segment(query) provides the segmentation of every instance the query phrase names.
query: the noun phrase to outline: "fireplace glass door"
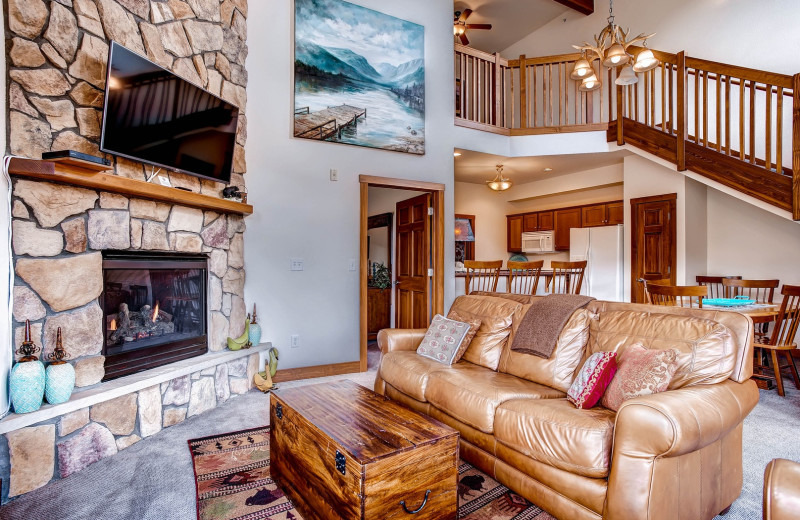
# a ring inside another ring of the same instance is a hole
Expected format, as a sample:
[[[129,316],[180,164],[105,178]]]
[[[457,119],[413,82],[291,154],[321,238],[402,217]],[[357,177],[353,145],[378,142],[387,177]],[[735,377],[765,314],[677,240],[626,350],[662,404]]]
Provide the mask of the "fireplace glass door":
[[[206,298],[207,258],[203,257],[174,255],[136,255],[126,253],[117,255],[109,254],[104,259],[104,291],[101,299],[103,304],[106,366],[105,380],[151,368],[204,353],[207,349]]]

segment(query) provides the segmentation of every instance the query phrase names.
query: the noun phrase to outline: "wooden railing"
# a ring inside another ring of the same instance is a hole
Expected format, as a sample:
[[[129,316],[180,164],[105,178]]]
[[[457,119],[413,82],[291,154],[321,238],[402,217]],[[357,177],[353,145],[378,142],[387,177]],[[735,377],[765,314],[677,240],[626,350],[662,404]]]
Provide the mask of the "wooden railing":
[[[792,213],[795,220],[800,220],[800,77],[761,71],[689,57],[683,52],[676,54],[653,51],[661,63],[655,70],[637,74],[639,82],[630,86],[615,86],[616,70],[603,68],[597,72],[603,83],[602,88],[592,92],[580,92],[569,74],[579,55],[575,54],[509,60],[456,44],[455,51],[456,94],[456,125],[508,135],[607,130],[609,141],[636,146],[676,165],[679,170],[690,170]]]

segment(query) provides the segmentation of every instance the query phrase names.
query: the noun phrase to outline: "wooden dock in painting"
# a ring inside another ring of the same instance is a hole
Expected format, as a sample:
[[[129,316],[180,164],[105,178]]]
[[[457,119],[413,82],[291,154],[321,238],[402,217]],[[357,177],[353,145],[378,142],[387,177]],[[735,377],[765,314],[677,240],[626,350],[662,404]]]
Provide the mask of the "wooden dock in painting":
[[[295,116],[294,137],[324,140],[334,136],[341,136],[342,130],[350,126],[356,126],[359,118],[366,118],[368,110],[344,104],[339,106],[333,107],[311,113],[308,106],[295,110]]]

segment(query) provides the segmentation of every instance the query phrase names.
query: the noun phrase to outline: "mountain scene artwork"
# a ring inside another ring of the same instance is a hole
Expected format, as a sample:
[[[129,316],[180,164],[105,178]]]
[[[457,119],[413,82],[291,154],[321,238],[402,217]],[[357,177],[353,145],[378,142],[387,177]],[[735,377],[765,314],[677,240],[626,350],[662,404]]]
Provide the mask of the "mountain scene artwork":
[[[425,153],[425,119],[424,27],[419,25],[341,0],[295,0],[295,66],[294,137],[343,143],[421,155]]]

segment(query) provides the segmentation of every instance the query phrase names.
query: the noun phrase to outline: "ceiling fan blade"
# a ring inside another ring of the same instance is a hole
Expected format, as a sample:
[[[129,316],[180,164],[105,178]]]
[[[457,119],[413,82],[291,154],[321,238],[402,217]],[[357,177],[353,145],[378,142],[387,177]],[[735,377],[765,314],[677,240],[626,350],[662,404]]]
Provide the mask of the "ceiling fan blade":
[[[475,29],[488,30],[492,29],[492,25],[490,24],[467,24],[466,27],[468,29]]]
[[[472,11],[471,9],[465,9],[461,14],[459,18],[458,19],[459,22],[465,22],[467,18],[471,15]]]
[[[459,37],[462,44],[466,46],[469,45],[469,41],[465,33],[462,33]]]

